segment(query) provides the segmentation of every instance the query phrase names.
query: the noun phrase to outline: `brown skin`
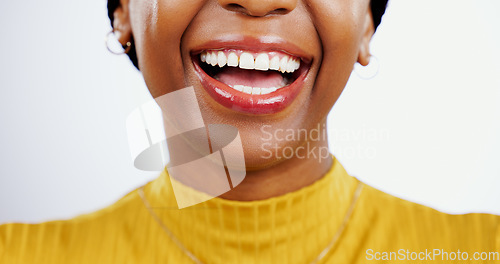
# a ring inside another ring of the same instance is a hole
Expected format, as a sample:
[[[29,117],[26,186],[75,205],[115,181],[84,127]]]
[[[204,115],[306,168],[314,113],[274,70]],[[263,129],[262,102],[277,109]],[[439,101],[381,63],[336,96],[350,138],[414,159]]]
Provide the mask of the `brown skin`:
[[[241,184],[221,197],[236,200],[253,200],[264,199],[296,190],[311,184],[323,176],[331,166],[331,159],[321,161],[317,158],[300,158],[295,156],[289,159],[275,157],[265,158],[268,153],[262,149],[263,138],[269,137],[260,130],[263,125],[271,125],[265,130],[273,133],[273,129],[313,129],[325,123],[328,114],[344,88],[356,61],[363,65],[369,64],[369,43],[374,32],[374,28],[368,0],[167,0],[121,0],[121,6],[115,10],[114,27],[120,42],[125,43],[134,38],[140,68],[151,94],[155,97],[189,86],[194,86],[206,124],[219,123],[229,124],[238,128],[242,139],[247,167],[247,176]],[[213,100],[202,87],[195,73],[190,53],[196,47],[223,34],[231,33],[256,37],[269,35],[280,37],[296,45],[314,58],[307,78],[299,95],[291,105],[281,112],[270,115],[247,115],[227,109]],[[272,146],[297,148],[306,144],[307,138],[293,141],[270,140]],[[309,141],[310,147],[325,148],[329,145],[326,140]]]

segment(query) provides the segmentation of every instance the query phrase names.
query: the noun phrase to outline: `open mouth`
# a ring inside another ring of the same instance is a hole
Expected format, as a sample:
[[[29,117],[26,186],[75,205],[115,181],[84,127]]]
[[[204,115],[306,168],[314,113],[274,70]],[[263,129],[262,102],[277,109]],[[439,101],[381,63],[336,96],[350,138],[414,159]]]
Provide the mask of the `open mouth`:
[[[208,49],[197,52],[192,55],[195,68],[205,90],[219,103],[231,109],[241,112],[252,114],[269,114],[279,112],[288,106],[299,93],[311,63],[297,56],[279,51],[256,52],[247,50],[225,48],[227,49]]]

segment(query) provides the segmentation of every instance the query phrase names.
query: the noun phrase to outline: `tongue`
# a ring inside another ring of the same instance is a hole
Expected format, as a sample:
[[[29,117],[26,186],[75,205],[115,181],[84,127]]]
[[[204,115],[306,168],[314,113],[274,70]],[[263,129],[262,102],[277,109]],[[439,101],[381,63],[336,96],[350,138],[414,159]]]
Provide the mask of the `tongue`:
[[[218,80],[228,85],[243,85],[253,87],[264,88],[281,87],[284,77],[278,72],[274,71],[270,71],[248,70],[238,68],[230,67],[225,67],[220,73],[215,76]]]

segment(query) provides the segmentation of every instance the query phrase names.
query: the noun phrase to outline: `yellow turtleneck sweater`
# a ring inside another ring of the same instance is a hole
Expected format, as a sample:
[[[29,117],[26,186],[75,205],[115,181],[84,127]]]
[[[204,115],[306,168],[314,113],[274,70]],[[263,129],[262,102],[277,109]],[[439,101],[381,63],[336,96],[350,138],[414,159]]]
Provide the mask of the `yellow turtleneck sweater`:
[[[341,226],[349,208],[353,204],[352,213],[337,241],[319,263],[469,263],[500,263],[500,216],[484,214],[449,215],[424,206],[396,198],[361,183],[355,178],[348,175],[336,159],[331,169],[322,179],[302,189],[285,195],[265,200],[248,202],[233,201],[216,198],[198,205],[178,210],[167,172],[144,187],[144,196],[159,218],[185,248],[204,263],[311,263],[329,245]],[[140,196],[139,190],[135,190],[107,208],[66,221],[54,221],[38,224],[26,224],[14,223],[0,226],[0,263],[165,263],[180,264],[193,262],[165,231],[148,210]],[[488,255],[489,261],[462,261],[457,258],[465,256],[463,252],[471,259]],[[357,200],[352,203],[356,190],[363,186]],[[417,256],[422,260],[407,260]],[[440,249],[441,255],[431,255],[436,252]],[[385,256],[393,261],[382,260]]]

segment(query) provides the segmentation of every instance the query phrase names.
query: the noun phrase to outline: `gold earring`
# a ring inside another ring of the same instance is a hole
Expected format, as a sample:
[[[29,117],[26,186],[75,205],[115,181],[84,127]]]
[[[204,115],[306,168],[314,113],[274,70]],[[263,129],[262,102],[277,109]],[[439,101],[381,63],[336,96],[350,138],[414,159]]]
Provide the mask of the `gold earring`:
[[[116,51],[111,48],[109,44],[109,40],[111,35],[114,35],[114,29],[108,33],[105,38],[105,45],[109,52],[115,55],[119,55],[126,54],[131,51],[132,46],[132,44],[129,40],[125,45],[121,45],[123,49],[122,51]],[[118,41],[117,39],[116,41]]]

